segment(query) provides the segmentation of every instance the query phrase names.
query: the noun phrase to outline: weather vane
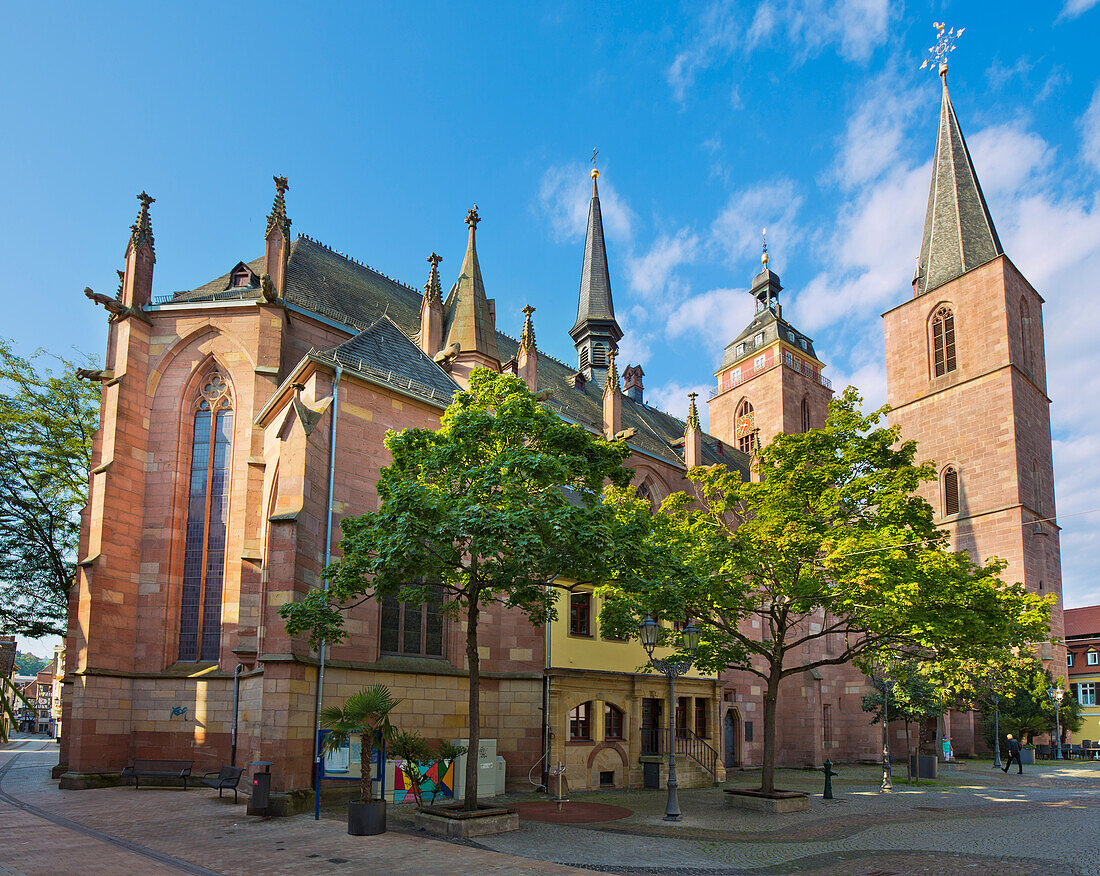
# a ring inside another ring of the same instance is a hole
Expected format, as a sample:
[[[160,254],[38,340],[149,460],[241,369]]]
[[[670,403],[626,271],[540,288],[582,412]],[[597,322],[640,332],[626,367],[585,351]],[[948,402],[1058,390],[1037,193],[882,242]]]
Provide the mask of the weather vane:
[[[934,22],[933,26],[938,32],[937,44],[927,50],[933,56],[922,63],[921,69],[938,69],[941,76],[947,72],[947,56],[956,49],[956,40],[964,33],[965,28],[945,30],[946,25],[942,22]]]
[[[766,240],[766,226],[762,230],[762,253],[761,262],[766,267],[769,261]]]
[[[590,160],[594,168],[596,164],[596,160],[598,153],[598,148],[593,148],[592,155]]]

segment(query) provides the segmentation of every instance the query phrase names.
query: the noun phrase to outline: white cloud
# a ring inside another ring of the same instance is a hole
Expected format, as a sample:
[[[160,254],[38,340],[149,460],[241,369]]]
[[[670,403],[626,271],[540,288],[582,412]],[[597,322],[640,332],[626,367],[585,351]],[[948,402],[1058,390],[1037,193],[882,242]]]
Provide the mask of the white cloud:
[[[698,237],[688,229],[684,228],[671,235],[661,234],[646,252],[639,256],[629,255],[626,261],[626,272],[632,289],[646,297],[652,297],[658,293],[667,291],[671,275],[677,267],[691,262],[695,259],[699,243]]]
[[[737,21],[739,11],[731,0],[721,0],[709,4],[699,16],[692,29],[694,35],[688,46],[677,54],[667,72],[667,78],[676,100],[683,102],[699,70],[708,68],[733,52],[742,34]]]
[[[782,262],[784,254],[792,253],[802,234],[795,220],[803,201],[792,179],[780,178],[774,181],[759,184],[734,192],[711,226],[708,241],[726,259],[733,262],[761,254],[761,230],[766,227],[769,251],[773,258],[772,265]]]
[[[1066,0],[1066,1],[1058,17],[1057,21],[1070,20],[1079,16],[1100,3],[1100,0]]]
[[[1047,168],[1054,157],[1055,151],[1042,137],[1025,129],[1018,122],[991,126],[979,131],[968,143],[976,168],[983,168],[979,178],[987,199],[1003,192],[1019,193],[1022,188],[1042,181],[1034,178]]]
[[[840,151],[832,173],[843,188],[852,189],[877,178],[886,170],[895,166],[903,154],[903,147],[906,143],[906,127],[923,101],[921,91],[904,85],[894,73],[887,71],[870,82],[858,106],[850,118],[840,143]]]
[[[543,174],[538,195],[538,207],[549,223],[554,237],[558,242],[571,242],[585,237],[592,187],[588,171],[582,163],[575,162],[569,164],[549,167]],[[601,215],[606,236],[620,242],[629,242],[632,238],[635,215],[606,177],[601,177],[599,184]]]
[[[683,103],[700,72],[742,59],[770,41],[783,40],[797,59],[806,59],[833,45],[845,59],[863,62],[887,39],[893,10],[889,0],[769,0],[756,6],[734,0],[714,0],[701,11],[691,26],[692,38],[677,54],[666,72],[675,100]],[[731,106],[741,108],[738,92],[735,86],[731,92]]]
[[[752,320],[753,304],[748,289],[718,288],[684,299],[672,312],[667,319],[666,328],[668,335],[673,338],[686,335],[693,338],[701,338],[718,354]]]
[[[1100,171],[1100,84],[1095,89],[1089,105],[1079,124],[1082,137],[1082,156],[1095,170]]]
[[[684,384],[673,381],[652,389],[646,388],[644,396],[648,404],[681,419],[686,419],[689,406],[689,393],[698,392],[697,407],[703,431],[709,431],[709,406],[705,403],[712,386],[709,382],[704,384]]]

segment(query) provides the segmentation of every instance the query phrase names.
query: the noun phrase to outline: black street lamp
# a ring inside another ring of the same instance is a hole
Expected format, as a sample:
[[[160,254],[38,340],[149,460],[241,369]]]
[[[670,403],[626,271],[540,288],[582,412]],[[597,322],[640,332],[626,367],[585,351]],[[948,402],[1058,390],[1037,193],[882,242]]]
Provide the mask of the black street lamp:
[[[1056,722],[1055,759],[1062,759],[1060,732],[1060,704],[1064,695],[1064,691],[1059,687],[1053,686],[1046,691],[1054,706]]]
[[[641,640],[652,666],[667,677],[669,684],[669,733],[667,799],[664,821],[680,821],[682,817],[678,806],[675,754],[675,678],[686,674],[691,668],[699,642],[700,636],[698,629],[690,622],[682,632],[682,646],[689,655],[686,659],[676,659],[672,658],[656,659],[652,657],[659,638],[659,625],[648,615],[639,628]]]

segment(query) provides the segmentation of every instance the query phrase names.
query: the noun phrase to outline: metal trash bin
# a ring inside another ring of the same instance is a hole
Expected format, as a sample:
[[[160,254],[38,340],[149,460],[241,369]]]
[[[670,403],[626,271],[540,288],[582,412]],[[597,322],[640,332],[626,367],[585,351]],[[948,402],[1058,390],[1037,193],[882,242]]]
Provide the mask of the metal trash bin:
[[[252,783],[251,794],[246,812],[247,815],[254,815],[267,816],[270,794],[271,775],[270,768],[274,762],[251,762],[249,766],[263,767],[262,771],[255,772],[252,777]]]

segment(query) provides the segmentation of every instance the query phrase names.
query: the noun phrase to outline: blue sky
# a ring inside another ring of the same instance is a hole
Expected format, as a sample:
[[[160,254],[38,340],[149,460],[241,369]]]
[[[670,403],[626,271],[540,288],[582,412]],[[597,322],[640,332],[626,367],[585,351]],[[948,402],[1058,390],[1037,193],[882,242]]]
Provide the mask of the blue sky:
[[[772,264],[783,278],[785,316],[814,338],[836,385],[855,382],[875,405],[886,397],[880,313],[905,298],[919,244],[939,100],[938,77],[918,67],[934,37],[933,19],[967,29],[951,59],[951,92],[1006,251],[1047,299],[1045,314],[1067,605],[1100,602],[1100,515],[1079,513],[1100,507],[1100,313],[1094,302],[1100,270],[1100,79],[1094,57],[1100,34],[1100,0],[890,3],[884,0],[730,3],[534,4],[72,4],[7,15],[0,39],[0,175],[5,207],[0,213],[2,330],[23,349],[103,351],[106,320],[79,294],[84,285],[112,293],[140,189],[155,195],[156,293],[193,287],[259,254],[274,172],[289,176],[288,207],[295,229],[411,284],[422,285],[432,249],[445,256],[440,272],[449,286],[462,259],[465,209],[478,203],[480,265],[502,329],[518,335],[523,304],[533,303],[539,347],[570,362],[574,355],[567,332],[575,316],[591,150],[597,146],[615,303],[625,331],[621,361],[644,365],[648,398],[682,415],[689,389],[709,386],[722,348],[750,317],[747,284],[758,266],[760,228],[767,225]]]

